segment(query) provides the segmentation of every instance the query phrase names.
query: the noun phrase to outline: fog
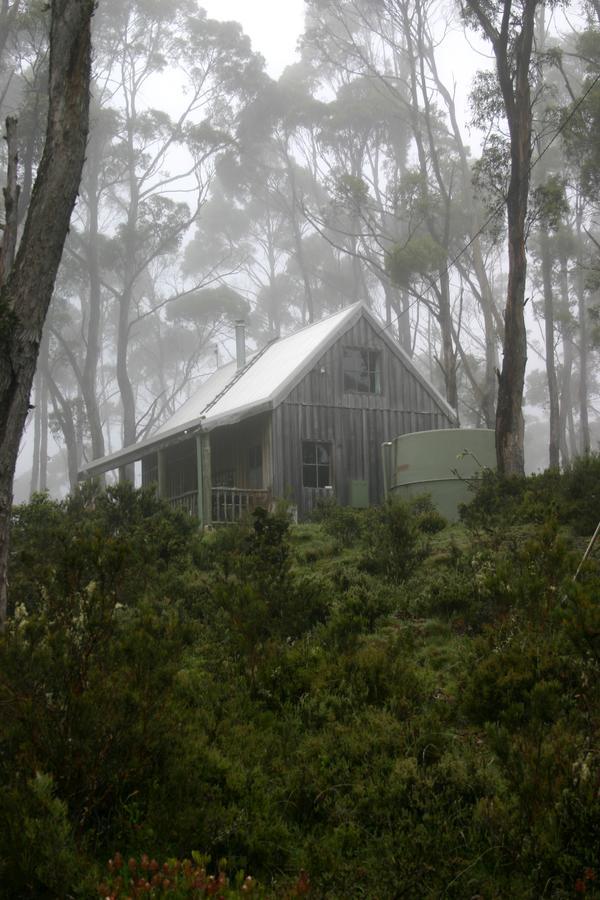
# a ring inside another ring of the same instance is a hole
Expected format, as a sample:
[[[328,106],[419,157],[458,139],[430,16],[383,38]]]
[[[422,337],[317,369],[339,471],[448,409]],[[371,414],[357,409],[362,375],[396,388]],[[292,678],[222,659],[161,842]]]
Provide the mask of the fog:
[[[487,39],[463,22],[457,5],[419,0],[333,0],[329,2],[197,2],[100,0],[95,20],[93,109],[86,165],[42,346],[15,491],[18,502],[37,489],[61,494],[75,487],[83,464],[146,439],[177,410],[211,372],[234,357],[234,321],[245,320],[250,351],[360,300],[366,303],[425,376],[455,409],[462,425],[494,428],[497,373],[501,367],[508,264],[504,206],[508,183],[507,133]],[[560,421],[561,463],[595,445],[598,430],[596,362],[597,229],[593,122],[567,113],[589,83],[591,63],[577,49],[586,16],[573,8],[572,19],[539,19],[536,36],[532,189],[527,231],[528,270],[527,469],[548,465],[549,371]],[[0,48],[0,113],[19,116],[19,175],[23,216],[40,156],[47,72],[47,13],[33,11],[6,24]]]

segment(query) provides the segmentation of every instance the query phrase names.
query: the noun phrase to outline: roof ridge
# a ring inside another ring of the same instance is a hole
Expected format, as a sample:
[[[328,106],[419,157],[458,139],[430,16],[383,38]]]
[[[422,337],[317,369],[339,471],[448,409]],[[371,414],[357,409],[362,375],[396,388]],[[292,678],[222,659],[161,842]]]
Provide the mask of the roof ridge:
[[[366,301],[361,299],[341,308],[327,314],[319,319],[305,324],[300,328],[287,334],[278,336],[275,340],[285,340],[313,327],[317,326],[325,322],[329,319],[342,314],[343,313],[349,313],[350,310],[358,306],[368,308]]]
[[[253,355],[245,365],[237,369],[230,381],[210,400],[200,412],[199,415],[201,417],[205,416],[208,411],[216,405],[216,404],[237,382],[254,364],[266,351],[273,343],[280,339],[276,337],[270,340],[258,351]]]

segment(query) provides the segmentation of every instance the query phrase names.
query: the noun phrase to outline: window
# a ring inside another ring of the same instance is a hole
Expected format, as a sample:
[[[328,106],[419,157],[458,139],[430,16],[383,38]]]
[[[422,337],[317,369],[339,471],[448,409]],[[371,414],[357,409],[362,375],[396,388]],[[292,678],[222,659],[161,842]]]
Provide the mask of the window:
[[[311,488],[323,488],[331,483],[330,448],[330,444],[311,442],[304,442],[302,446],[302,462],[303,486]]]
[[[344,368],[344,391],[351,392],[379,394],[381,390],[380,369],[380,355],[378,351],[361,348],[345,348],[343,360]]]

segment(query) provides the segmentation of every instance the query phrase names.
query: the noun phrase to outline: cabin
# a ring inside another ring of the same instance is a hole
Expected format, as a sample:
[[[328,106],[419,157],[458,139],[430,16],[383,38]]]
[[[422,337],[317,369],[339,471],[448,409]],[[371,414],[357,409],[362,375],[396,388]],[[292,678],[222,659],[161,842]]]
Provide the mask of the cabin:
[[[203,526],[238,520],[259,505],[269,507],[277,498],[285,498],[296,508],[299,519],[307,518],[320,498],[333,495],[340,504],[359,507],[383,501],[384,485],[381,444],[404,433],[457,427],[455,412],[418,371],[411,360],[364,304],[357,303],[287,336],[274,340],[246,359],[243,326],[236,325],[236,360],[217,369],[151,437],[84,466],[81,477],[91,477],[141,461],[142,485],[156,485],[158,494],[197,517]]]

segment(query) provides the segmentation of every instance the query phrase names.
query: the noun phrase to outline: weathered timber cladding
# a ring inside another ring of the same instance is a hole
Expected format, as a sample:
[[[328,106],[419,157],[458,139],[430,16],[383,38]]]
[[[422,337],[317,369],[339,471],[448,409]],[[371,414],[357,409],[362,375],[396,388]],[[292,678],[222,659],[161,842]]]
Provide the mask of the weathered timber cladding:
[[[454,423],[435,393],[403,361],[365,318],[360,318],[316,363],[273,412],[273,491],[276,496],[288,496],[296,500],[300,517],[308,515],[323,490],[302,487],[302,441],[316,441],[330,444],[332,453],[331,479],[335,495],[341,504],[349,503],[350,480],[368,481],[370,503],[383,500],[383,477],[381,459],[381,444],[404,433],[452,427]],[[378,352],[381,378],[380,394],[344,392],[343,352],[345,348],[369,348]]]

